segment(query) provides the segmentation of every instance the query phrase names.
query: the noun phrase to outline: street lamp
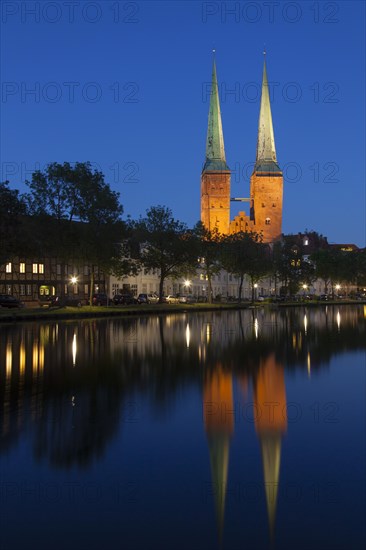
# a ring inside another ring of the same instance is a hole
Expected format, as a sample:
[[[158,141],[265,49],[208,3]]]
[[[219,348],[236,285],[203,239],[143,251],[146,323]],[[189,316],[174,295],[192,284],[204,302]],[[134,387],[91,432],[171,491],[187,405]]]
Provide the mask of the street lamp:
[[[73,288],[73,294],[77,294],[77,287],[76,287],[78,280],[77,276],[73,275],[70,279],[70,283],[72,284]]]

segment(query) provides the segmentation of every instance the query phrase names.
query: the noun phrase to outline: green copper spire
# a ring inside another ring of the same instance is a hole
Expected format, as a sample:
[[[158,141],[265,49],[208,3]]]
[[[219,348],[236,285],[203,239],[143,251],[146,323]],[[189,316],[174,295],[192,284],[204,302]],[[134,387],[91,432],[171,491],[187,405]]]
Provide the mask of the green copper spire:
[[[215,59],[213,60],[212,81],[210,100],[210,104],[207,135],[206,148],[206,159],[203,171],[228,171],[230,170],[226,163],[223,134],[219,98],[217,79]]]
[[[264,58],[263,77],[258,131],[258,135],[256,161],[255,171],[262,171],[279,172],[280,169],[277,163],[274,135],[270,102],[268,82],[267,78],[266,63]]]

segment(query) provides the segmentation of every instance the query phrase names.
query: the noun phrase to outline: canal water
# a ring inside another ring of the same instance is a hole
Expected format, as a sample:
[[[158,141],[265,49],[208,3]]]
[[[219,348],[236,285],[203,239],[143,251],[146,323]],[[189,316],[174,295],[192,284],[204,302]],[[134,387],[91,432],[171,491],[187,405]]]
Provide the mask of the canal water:
[[[325,306],[315,308],[305,307],[180,314],[112,319],[0,325],[0,549],[170,549],[362,549],[365,544],[365,378],[366,310],[365,306]]]

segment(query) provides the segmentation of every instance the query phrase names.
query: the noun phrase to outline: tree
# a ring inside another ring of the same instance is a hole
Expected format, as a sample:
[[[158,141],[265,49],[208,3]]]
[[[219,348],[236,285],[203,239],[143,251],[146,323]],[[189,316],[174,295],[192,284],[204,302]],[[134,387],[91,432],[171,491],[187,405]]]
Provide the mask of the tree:
[[[235,234],[226,236],[223,240],[222,245],[222,264],[225,269],[239,278],[239,292],[238,298],[240,303],[242,295],[242,288],[245,275],[251,273],[252,293],[252,301],[254,298],[254,284],[270,270],[269,259],[265,253],[259,236],[256,232],[240,232]],[[262,261],[257,261],[262,255]]]
[[[26,212],[26,205],[18,190],[13,190],[9,188],[9,181],[0,182],[0,265],[9,260],[18,253],[19,248],[23,245],[22,233],[21,229],[22,221],[22,217]]]
[[[194,259],[194,255],[192,245],[192,235],[185,224],[174,218],[170,209],[166,207],[158,205],[147,210],[144,218],[132,223],[136,240],[139,245],[139,258],[144,268],[149,271],[156,269],[160,271],[159,294],[159,301],[161,304],[163,297],[163,290],[164,282],[168,277],[177,278],[191,270]]]
[[[324,281],[324,292],[328,294],[328,287],[330,284],[332,296],[334,296],[334,283],[350,282],[357,279],[357,268],[356,253],[352,252],[345,252],[332,247],[324,250],[319,250],[311,255],[311,259],[314,263],[316,276]]]
[[[270,254],[270,249],[268,245],[262,243],[260,235],[253,233],[251,241],[248,241],[248,251],[247,255],[248,265],[245,273],[249,276],[251,283],[252,302],[255,302],[255,285],[263,278],[271,272],[272,264]]]
[[[90,163],[76,163],[73,167],[69,162],[49,164],[44,171],[37,171],[33,173],[31,182],[27,182],[30,192],[27,196],[29,211],[36,219],[47,249],[52,251],[61,261],[62,266],[72,259],[82,260],[90,265],[90,304],[94,291],[95,270],[112,271],[120,260],[120,244],[123,240],[124,225],[121,220],[123,209],[119,202],[119,193],[112,191],[100,171],[93,170]],[[62,294],[64,289],[62,284]]]
[[[314,281],[315,277],[314,267],[313,263],[304,257],[304,249],[297,235],[288,235],[283,237],[283,241],[275,244],[273,250],[273,271],[276,281],[278,277],[282,282],[283,288],[285,294],[295,295],[298,291],[301,284],[305,284],[309,285]]]
[[[210,304],[213,300],[212,279],[215,274],[219,273],[222,268],[222,240],[216,228],[212,231],[210,231],[204,226],[202,222],[198,222],[193,229],[195,254],[196,258],[199,258],[199,265],[208,283],[208,294],[207,299]]]

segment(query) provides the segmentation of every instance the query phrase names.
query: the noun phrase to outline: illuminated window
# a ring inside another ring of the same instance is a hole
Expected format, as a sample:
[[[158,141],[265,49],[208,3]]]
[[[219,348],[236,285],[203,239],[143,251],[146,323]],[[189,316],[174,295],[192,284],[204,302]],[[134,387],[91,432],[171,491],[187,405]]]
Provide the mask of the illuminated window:
[[[308,246],[309,242],[308,239],[305,239],[304,242],[304,246]]]
[[[12,266],[11,262],[8,262],[6,265],[6,273],[11,273],[12,271]]]
[[[33,274],[37,274],[38,272],[38,265],[37,263],[33,263],[32,266],[32,272]]]
[[[268,216],[265,220],[265,224],[268,225],[270,225],[271,221],[269,217]]]
[[[78,294],[78,285],[76,284],[73,285],[73,290],[74,294]]]
[[[39,264],[38,267],[38,273],[43,274],[44,272],[44,264]]]
[[[20,263],[20,273],[25,273],[25,263]]]
[[[29,296],[33,295],[32,294],[32,287],[29,283],[27,286],[26,284],[26,294]]]
[[[25,295],[25,292],[26,288],[24,284],[21,284],[20,287],[20,295],[23,296]]]
[[[89,293],[89,286],[90,285],[86,284],[84,286],[84,292],[87,296]]]

